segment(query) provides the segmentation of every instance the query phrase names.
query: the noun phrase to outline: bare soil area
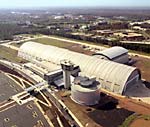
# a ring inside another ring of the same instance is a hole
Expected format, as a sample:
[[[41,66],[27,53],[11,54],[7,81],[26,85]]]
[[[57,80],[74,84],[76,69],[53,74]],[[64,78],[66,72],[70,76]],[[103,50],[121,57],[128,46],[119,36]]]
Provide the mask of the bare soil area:
[[[140,69],[142,74],[142,78],[149,82],[150,82],[150,59],[136,56],[132,57],[133,60],[135,60],[135,62],[133,66],[135,66]]]
[[[117,127],[121,125],[125,120],[127,118],[131,115],[135,113],[142,114],[150,114],[150,106],[142,103],[138,103],[131,99],[125,98],[121,98],[113,96],[109,96],[102,92],[101,99],[98,105],[92,106],[86,106],[77,104],[71,100],[70,96],[69,95],[64,97],[60,96],[63,94],[63,91],[59,91],[57,94],[58,97],[64,102],[77,118],[79,118],[80,122],[85,126],[89,127],[93,126],[91,127]],[[143,124],[139,124],[141,125]],[[144,126],[140,126],[142,127]]]

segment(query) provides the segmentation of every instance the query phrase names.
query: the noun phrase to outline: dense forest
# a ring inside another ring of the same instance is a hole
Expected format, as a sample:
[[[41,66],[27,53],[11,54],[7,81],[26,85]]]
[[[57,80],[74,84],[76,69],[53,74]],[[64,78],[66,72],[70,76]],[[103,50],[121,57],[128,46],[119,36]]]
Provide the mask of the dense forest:
[[[0,39],[3,40],[12,40],[13,39],[13,35],[19,30],[18,26],[11,24],[0,24]]]
[[[15,35],[22,34],[36,34],[40,33],[44,34],[42,33],[48,33],[45,31],[48,31],[44,28],[40,28],[31,26],[32,27],[22,27],[16,24],[0,24],[0,40],[13,40],[13,36]]]
[[[53,29],[54,30],[47,29],[43,27],[44,28],[33,27],[23,28],[19,26],[10,24],[0,24],[0,39],[3,40],[11,40],[13,39],[13,35],[20,34],[39,34],[52,35],[56,35],[69,38],[74,39],[88,41],[93,42],[97,44],[102,44],[112,46],[121,46],[125,48],[133,50],[138,51],[149,53],[150,53],[150,46],[145,44],[144,44],[122,43],[118,41],[120,40],[115,40],[109,41],[105,39],[99,38],[94,38],[96,39],[89,37],[85,37],[77,35],[73,35],[69,33],[68,33],[64,30],[62,29],[58,31]]]

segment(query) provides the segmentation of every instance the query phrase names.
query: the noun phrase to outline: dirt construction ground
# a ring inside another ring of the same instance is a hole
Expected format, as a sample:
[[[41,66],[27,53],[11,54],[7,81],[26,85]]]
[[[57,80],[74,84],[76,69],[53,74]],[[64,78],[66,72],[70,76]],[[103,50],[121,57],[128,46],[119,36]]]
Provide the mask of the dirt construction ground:
[[[142,78],[150,82],[150,59],[136,56],[133,56],[135,57],[131,57],[135,60],[134,66],[138,67],[141,71],[142,75]]]

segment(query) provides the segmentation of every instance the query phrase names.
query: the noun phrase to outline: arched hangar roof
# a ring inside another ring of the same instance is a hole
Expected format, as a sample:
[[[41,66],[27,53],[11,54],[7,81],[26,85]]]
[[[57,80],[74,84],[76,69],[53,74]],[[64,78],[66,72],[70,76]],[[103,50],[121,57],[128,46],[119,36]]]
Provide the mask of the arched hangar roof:
[[[74,64],[79,65],[80,68],[83,73],[90,77],[93,76],[95,76],[97,80],[99,80],[103,88],[116,93],[122,94],[125,88],[126,88],[126,84],[129,78],[129,77],[133,77],[130,75],[135,74],[132,72],[137,72],[140,76],[140,73],[138,69],[134,67],[132,67],[125,65],[117,63],[110,61],[100,59],[90,56],[75,52],[69,51],[69,50],[56,47],[47,45],[40,44],[35,42],[25,42],[20,48],[18,54],[18,56],[22,57],[28,60],[32,60],[32,59],[37,57],[43,60],[44,60],[55,63],[56,64],[60,64],[60,61],[66,59],[72,61]]]
[[[101,55],[106,57],[111,60],[116,58],[117,57],[122,55],[128,53],[128,50],[122,47],[116,46],[109,48],[99,52],[92,54],[95,55]]]

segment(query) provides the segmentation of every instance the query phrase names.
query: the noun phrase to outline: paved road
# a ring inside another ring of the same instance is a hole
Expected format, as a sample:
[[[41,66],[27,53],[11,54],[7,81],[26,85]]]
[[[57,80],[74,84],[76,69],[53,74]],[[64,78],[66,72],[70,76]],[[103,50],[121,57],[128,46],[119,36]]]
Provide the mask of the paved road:
[[[61,41],[65,41],[66,42],[78,44],[88,46],[94,48],[101,49],[102,50],[106,49],[106,47],[94,45],[95,44],[89,44],[78,41],[74,40],[71,40],[63,38],[56,37],[43,35],[43,37],[47,37],[48,38],[57,40]]]
[[[48,38],[57,40],[61,41],[65,41],[66,42],[78,44],[88,46],[92,48],[97,48],[95,49],[103,50],[107,48],[105,47],[92,44],[89,44],[74,40],[71,40],[63,38],[56,37],[44,35],[43,36],[32,38],[26,39],[19,41],[14,41],[2,44],[0,45],[2,45],[15,50],[18,50],[20,48],[11,45],[9,44],[16,43],[20,43],[26,41],[32,40],[45,37]],[[146,58],[150,59],[150,56],[143,55],[136,53],[129,53],[129,55],[131,55],[136,56],[134,55],[139,56],[145,58]]]
[[[150,45],[150,42],[146,42],[138,41],[140,42],[134,41],[122,41],[120,42],[124,43],[137,44],[145,44]]]
[[[10,48],[14,50],[17,50],[18,52],[19,48],[18,47],[11,45],[7,43],[5,43],[0,45]]]

